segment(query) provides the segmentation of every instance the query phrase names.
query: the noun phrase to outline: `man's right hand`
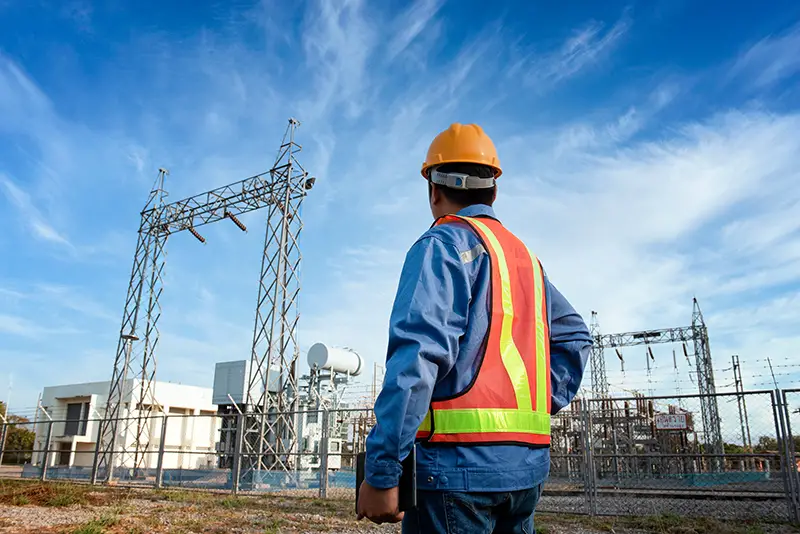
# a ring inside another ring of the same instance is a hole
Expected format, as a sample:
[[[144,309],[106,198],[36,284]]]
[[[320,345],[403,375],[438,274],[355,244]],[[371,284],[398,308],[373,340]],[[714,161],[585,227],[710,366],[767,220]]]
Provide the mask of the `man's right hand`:
[[[378,524],[385,523],[396,523],[401,521],[404,514],[399,511],[399,487],[384,489],[374,488],[365,481],[361,484],[359,491],[359,498],[357,506],[358,518],[359,520],[365,517],[371,521]]]

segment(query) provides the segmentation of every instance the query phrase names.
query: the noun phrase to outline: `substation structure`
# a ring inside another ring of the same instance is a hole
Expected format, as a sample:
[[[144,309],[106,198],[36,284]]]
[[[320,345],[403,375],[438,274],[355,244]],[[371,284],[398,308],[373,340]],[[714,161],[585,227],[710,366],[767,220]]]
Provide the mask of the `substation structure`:
[[[352,379],[360,375],[363,367],[363,359],[356,351],[346,348],[330,347],[323,343],[315,343],[308,351],[309,374],[300,377],[298,388],[298,404],[299,411],[296,415],[296,433],[298,437],[297,458],[291,473],[279,468],[268,475],[262,473],[260,479],[252,477],[244,482],[251,482],[247,489],[256,489],[262,485],[282,484],[287,485],[300,483],[299,472],[317,470],[337,470],[343,467],[353,467],[351,457],[342,455],[343,449],[351,440],[349,434],[352,416],[356,413],[344,398]],[[238,431],[238,423],[244,416],[246,394],[245,389],[247,385],[241,378],[248,375],[249,361],[218,362],[215,371],[213,398],[221,422],[217,468],[237,470],[237,458],[242,437]],[[279,383],[273,380],[269,389],[274,393],[278,391]]]
[[[593,399],[589,401],[590,417],[589,438],[600,470],[611,470],[618,475],[640,472],[644,467],[636,457],[641,455],[696,454],[703,455],[692,465],[672,464],[668,467],[649,466],[648,471],[693,472],[700,470],[720,471],[724,465],[724,450],[707,327],[697,300],[693,298],[693,310],[691,326],[612,334],[601,334],[597,314],[593,311],[590,330],[593,340],[590,358],[591,362]],[[699,395],[702,429],[698,429],[692,413],[679,406],[670,405],[660,413],[654,407],[652,400],[645,401],[639,393],[628,399],[615,399],[611,397],[605,368],[604,351],[608,348],[615,349],[620,360],[625,365],[620,348],[645,345],[652,359],[651,344],[681,343],[686,360],[691,359],[687,343],[692,343]],[[665,415],[679,415],[680,427],[671,432],[657,432],[656,417]],[[702,434],[702,446],[698,441],[698,433]]]
[[[299,121],[290,118],[274,164],[270,171],[173,203],[166,203],[165,179],[168,172],[162,168],[143,209],[104,419],[99,427],[91,481],[110,481],[115,475],[115,466],[126,465],[125,477],[137,478],[147,457],[158,449],[149,441],[151,420],[163,416],[154,391],[161,308],[159,301],[163,288],[162,278],[166,259],[165,248],[168,237],[186,230],[204,244],[198,228],[225,219],[231,220],[241,231],[248,231],[236,216],[263,208],[267,209],[266,228],[256,306],[256,315],[249,365],[247,395],[242,407],[241,460],[240,473],[242,482],[255,482],[258,471],[294,469],[297,458],[298,440],[296,414],[299,401],[297,367],[299,352],[297,340],[300,252],[298,240],[302,229],[301,205],[315,181],[296,159],[302,147],[294,141]],[[133,387],[131,406],[122,406],[126,387]],[[116,448],[132,441],[134,446],[121,449]]]
[[[553,418],[551,433],[551,476],[554,480],[575,481],[585,476],[585,448],[589,442],[592,447],[593,465],[598,481],[613,479],[617,485],[628,479],[641,486],[641,479],[666,477],[706,472],[713,468],[713,458],[709,459],[702,450],[692,412],[674,404],[664,404],[658,400],[637,394],[630,398],[607,400],[592,407],[592,415],[582,412],[583,401],[573,403],[563,412]],[[675,426],[666,430],[659,427],[664,416],[669,416]]]

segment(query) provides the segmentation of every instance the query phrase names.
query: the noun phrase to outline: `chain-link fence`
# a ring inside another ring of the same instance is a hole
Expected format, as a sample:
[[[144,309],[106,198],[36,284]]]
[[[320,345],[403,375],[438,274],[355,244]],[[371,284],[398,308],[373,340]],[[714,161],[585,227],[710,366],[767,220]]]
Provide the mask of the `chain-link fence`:
[[[782,441],[786,458],[788,479],[786,485],[788,496],[790,517],[795,523],[800,523],[800,389],[792,389],[778,392],[778,398],[782,406],[783,419],[779,419],[779,425],[782,425],[782,434],[786,437]]]
[[[800,523],[800,433],[800,389],[795,390],[658,397],[633,396],[626,398],[577,400],[551,419],[551,470],[538,511],[601,515],[636,515],[669,514],[732,518],[791,519]],[[233,492],[276,492],[280,494],[354,500],[357,454],[365,450],[366,437],[375,423],[372,410],[344,409],[294,412],[276,419],[275,414],[157,414],[149,417],[136,432],[118,437],[115,448],[100,460],[97,444],[100,426],[98,419],[9,421],[0,427],[0,476],[163,487],[176,487]],[[293,421],[293,428],[276,427],[276,421]],[[137,425],[119,424],[119,428],[130,429]]]
[[[588,401],[591,436],[591,453],[594,469],[590,478],[591,510],[598,514],[669,514],[739,518],[768,518],[781,519],[786,517],[786,459],[780,446],[782,434],[777,423],[778,406],[774,392],[752,392],[743,394],[720,394],[705,396],[648,397],[640,396]]]

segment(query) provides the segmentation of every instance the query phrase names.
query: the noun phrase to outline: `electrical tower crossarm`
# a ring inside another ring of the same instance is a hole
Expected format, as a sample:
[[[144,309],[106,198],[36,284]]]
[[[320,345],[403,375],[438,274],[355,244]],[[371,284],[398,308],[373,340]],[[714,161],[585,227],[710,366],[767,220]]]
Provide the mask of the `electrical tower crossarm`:
[[[216,222],[227,217],[236,216],[287,200],[280,196],[287,190],[286,177],[278,168],[243,180],[160,207],[152,208],[142,213],[143,218],[152,219],[148,229],[155,234],[170,234]],[[304,187],[294,188],[291,201],[308,193]],[[302,173],[301,180],[305,179],[306,173]]]
[[[675,343],[692,341],[693,337],[693,327],[678,327],[665,329],[600,335],[594,337],[594,343],[599,346],[604,347],[624,347],[642,345],[665,343]]]

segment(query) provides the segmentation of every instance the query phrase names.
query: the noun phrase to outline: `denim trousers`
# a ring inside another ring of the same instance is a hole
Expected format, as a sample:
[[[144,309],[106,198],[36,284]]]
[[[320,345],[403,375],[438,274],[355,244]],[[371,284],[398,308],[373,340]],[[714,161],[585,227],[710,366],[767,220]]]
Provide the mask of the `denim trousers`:
[[[533,515],[541,495],[543,483],[533,488],[507,492],[465,492],[417,491],[417,509],[407,511],[402,522],[402,534],[534,534]]]

